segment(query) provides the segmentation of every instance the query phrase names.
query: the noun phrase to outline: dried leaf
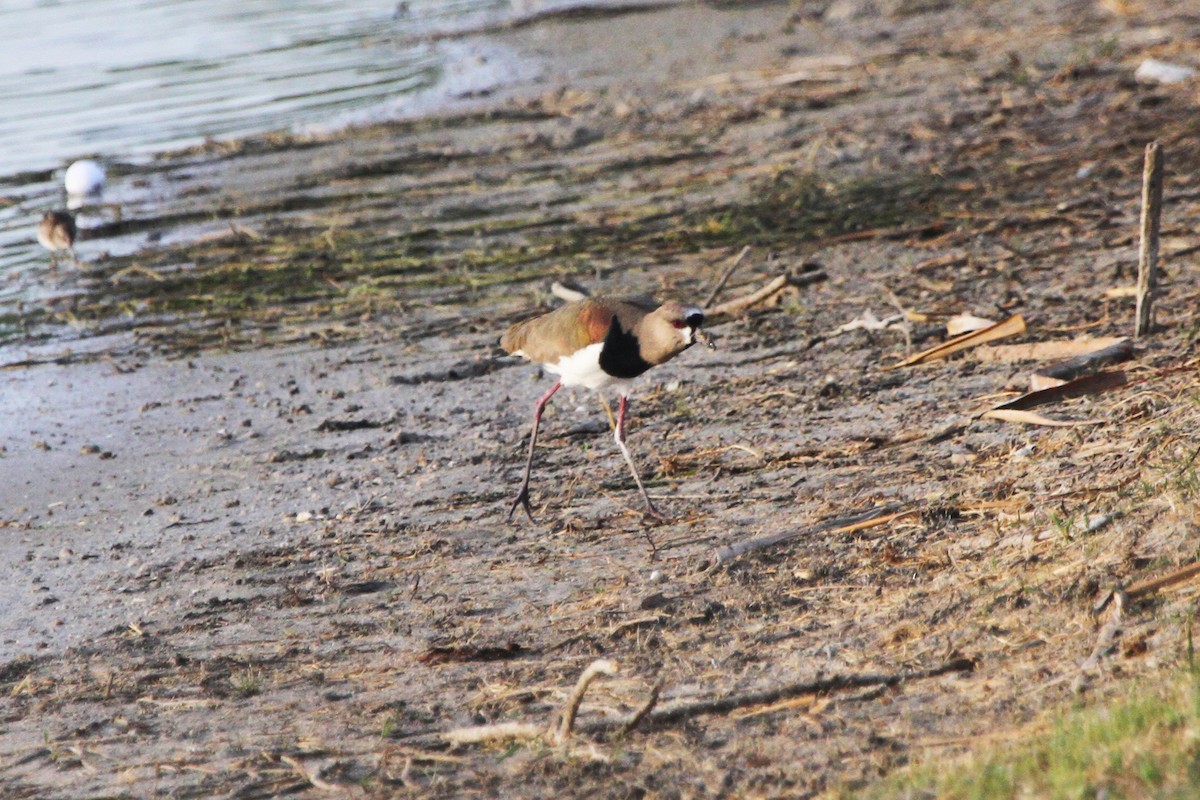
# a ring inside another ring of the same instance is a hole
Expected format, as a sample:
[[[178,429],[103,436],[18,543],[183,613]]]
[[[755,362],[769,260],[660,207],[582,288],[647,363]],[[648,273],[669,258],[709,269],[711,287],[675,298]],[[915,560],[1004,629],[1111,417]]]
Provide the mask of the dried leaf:
[[[1067,421],[1053,420],[1031,411],[1012,409],[997,408],[986,411],[980,417],[1047,427],[1069,427],[1083,425],[1102,424],[1102,420]]]
[[[1036,374],[1030,375],[1030,392],[1035,392],[1064,385],[1067,381],[1057,378]]]
[[[1088,338],[979,348],[976,358],[983,363],[1005,363],[1019,361],[1042,361],[1046,360],[1072,358],[1098,351],[1124,341],[1124,337],[1097,337]]]
[[[1134,285],[1127,285],[1110,288],[1104,292],[1104,298],[1117,299],[1132,297],[1136,297],[1138,288]]]
[[[894,365],[890,369],[913,365],[946,357],[950,354],[988,342],[1021,334],[1027,329],[1022,315],[1018,314],[992,326],[960,336],[916,354]]]
[[[995,321],[965,313],[956,315],[947,320],[946,327],[948,336],[957,336],[986,328],[995,324]]]
[[[1031,408],[1049,403],[1103,392],[1125,385],[1127,379],[1124,371],[1108,371],[1075,379],[1061,384],[1029,392],[1014,399],[995,406],[993,410],[1006,409],[1018,410]]]

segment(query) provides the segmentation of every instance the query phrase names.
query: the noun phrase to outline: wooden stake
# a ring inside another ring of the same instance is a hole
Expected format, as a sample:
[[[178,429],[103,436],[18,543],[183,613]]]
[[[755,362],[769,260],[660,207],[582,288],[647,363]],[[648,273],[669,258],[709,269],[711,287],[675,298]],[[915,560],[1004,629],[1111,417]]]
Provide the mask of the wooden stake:
[[[1134,339],[1139,338],[1149,333],[1152,323],[1152,306],[1157,283],[1158,258],[1163,189],[1163,167],[1164,159],[1161,143],[1156,140],[1147,145],[1144,164],[1136,316]]]

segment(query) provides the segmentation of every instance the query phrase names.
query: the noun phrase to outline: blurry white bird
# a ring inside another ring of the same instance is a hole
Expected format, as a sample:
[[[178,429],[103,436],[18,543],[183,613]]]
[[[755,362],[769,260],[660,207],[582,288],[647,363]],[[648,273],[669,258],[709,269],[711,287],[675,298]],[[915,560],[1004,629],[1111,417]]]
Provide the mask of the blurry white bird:
[[[94,161],[85,159],[73,162],[67,169],[64,178],[64,182],[67,193],[72,198],[81,198],[93,197],[100,194],[104,187],[106,175],[104,169]]]

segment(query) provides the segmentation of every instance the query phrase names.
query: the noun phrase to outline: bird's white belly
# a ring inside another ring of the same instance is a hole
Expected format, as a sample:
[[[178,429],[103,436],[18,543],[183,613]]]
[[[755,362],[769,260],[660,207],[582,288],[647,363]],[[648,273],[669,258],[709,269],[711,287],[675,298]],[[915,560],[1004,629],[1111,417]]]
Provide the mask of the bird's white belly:
[[[612,376],[602,370],[599,363],[600,354],[604,343],[597,343],[588,346],[552,364],[548,363],[543,365],[547,371],[559,376],[563,386],[581,386],[596,390],[609,386],[617,385],[623,392],[631,381]]]

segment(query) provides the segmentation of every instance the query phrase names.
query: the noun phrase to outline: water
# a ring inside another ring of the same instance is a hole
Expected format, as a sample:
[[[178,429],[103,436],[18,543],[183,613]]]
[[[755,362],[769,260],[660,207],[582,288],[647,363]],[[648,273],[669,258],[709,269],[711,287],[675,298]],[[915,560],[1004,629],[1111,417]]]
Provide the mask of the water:
[[[63,205],[62,172],[72,160],[89,155],[109,164],[136,162],[164,150],[276,130],[321,131],[437,110],[455,99],[494,91],[537,76],[537,67],[486,33],[507,21],[552,10],[605,3],[542,0],[372,0],[356,3],[334,0],[5,0],[0,9],[0,226],[0,306],[30,296],[28,284],[45,268],[47,257],[33,236],[42,212]],[[137,214],[138,194],[116,186],[108,198]]]
[[[458,42],[427,43],[418,37],[427,31],[454,28],[456,22],[497,15],[508,3],[485,0],[449,0],[408,3],[407,13],[397,14],[390,0],[348,4],[337,0],[311,0],[288,3],[265,0],[11,0],[0,6],[0,26],[5,42],[0,75],[0,176],[52,169],[81,154],[128,158],[198,142],[207,137],[237,136],[331,118],[342,110],[368,108],[435,86],[449,70],[485,61]],[[498,79],[494,69],[478,76],[481,83]]]

